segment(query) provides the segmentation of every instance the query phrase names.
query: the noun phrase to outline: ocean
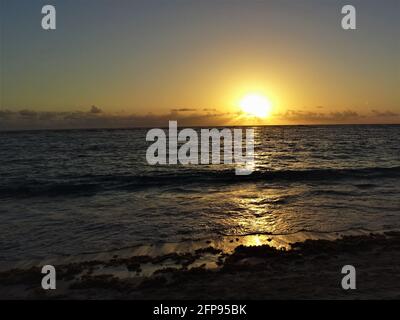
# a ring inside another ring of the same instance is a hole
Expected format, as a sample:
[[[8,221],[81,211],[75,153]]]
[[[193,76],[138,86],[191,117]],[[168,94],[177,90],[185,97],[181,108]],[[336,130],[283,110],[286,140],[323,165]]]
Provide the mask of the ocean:
[[[255,157],[254,172],[247,176],[236,176],[232,165],[175,165],[149,166],[144,155],[150,143],[145,140],[147,129],[116,129],[0,132],[1,149],[0,161],[0,262],[20,261],[116,250],[132,246],[209,239],[226,236],[242,236],[258,234],[273,235],[286,235],[300,232],[325,233],[336,233],[348,230],[372,231],[393,230],[400,228],[400,125],[339,125],[335,126],[275,126],[255,127]]]

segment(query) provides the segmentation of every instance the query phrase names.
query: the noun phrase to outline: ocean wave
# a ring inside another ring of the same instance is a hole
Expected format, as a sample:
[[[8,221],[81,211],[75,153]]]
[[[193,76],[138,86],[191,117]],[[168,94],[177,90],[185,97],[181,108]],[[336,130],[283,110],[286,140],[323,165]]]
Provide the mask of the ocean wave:
[[[217,184],[231,184],[247,182],[290,182],[337,181],[347,179],[361,179],[366,180],[371,179],[394,178],[400,177],[400,166],[383,168],[382,167],[364,168],[338,169],[280,170],[264,170],[256,171],[247,176],[236,176],[233,170],[186,170],[182,172],[175,170],[171,172],[156,172],[140,175],[89,175],[64,178],[57,182],[57,179],[47,180],[15,180],[11,183],[3,182],[0,186],[0,197],[12,197],[59,196],[91,196],[99,192],[116,191],[134,191],[152,187],[171,187],[172,191],[179,187],[191,185],[199,186]],[[364,183],[363,185],[373,185]]]

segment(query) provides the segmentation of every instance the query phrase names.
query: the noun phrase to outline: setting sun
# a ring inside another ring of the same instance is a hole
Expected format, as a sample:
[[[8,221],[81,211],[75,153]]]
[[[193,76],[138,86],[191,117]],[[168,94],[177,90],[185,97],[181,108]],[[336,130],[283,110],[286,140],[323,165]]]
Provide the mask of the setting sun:
[[[253,116],[263,118],[267,117],[270,113],[271,109],[271,102],[264,96],[256,94],[249,94],[244,97],[240,102],[240,106],[242,109],[242,111],[251,116]]]

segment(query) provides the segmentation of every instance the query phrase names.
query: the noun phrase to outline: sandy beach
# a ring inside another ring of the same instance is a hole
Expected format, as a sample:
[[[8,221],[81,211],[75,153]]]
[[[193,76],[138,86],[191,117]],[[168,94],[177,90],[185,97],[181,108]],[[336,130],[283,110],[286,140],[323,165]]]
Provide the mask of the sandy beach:
[[[230,246],[236,246],[229,254],[210,245],[187,253],[170,253],[158,256],[138,255],[123,258],[116,254],[110,260],[91,260],[57,265],[57,289],[47,291],[40,289],[41,275],[39,265],[26,269],[14,269],[0,272],[0,298],[5,299],[153,299],[396,299],[400,298],[400,232],[387,232],[382,234],[356,235],[347,235],[335,240],[326,240],[322,239],[291,243],[288,249],[282,247],[278,248],[265,244],[254,246],[236,245],[235,241],[229,241]],[[341,270],[343,265],[353,265],[357,272],[357,290],[343,290],[341,286],[342,275]]]

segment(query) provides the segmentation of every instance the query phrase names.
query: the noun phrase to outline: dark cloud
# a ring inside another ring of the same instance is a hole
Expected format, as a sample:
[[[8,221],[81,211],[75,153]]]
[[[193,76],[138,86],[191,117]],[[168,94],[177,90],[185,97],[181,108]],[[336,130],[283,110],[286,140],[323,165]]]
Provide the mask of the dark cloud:
[[[79,112],[81,111],[78,111],[74,112],[61,113],[58,115],[62,116],[63,119],[68,120],[78,120],[83,118],[88,114],[90,114],[90,111],[89,113]]]
[[[102,109],[98,107],[93,105],[92,107],[91,105],[90,113],[94,114],[98,114],[102,113]]]
[[[9,110],[0,110],[0,118],[8,118],[10,117],[15,113]]]
[[[346,110],[348,111],[338,112],[333,112],[329,114],[332,120],[341,121],[353,120],[358,119],[364,117],[355,112],[356,111]]]
[[[168,126],[168,121],[174,120],[178,121],[178,124],[184,126],[210,126],[223,125],[229,122],[235,114],[227,113],[206,113],[186,112],[197,110],[195,109],[183,108],[178,111],[171,110],[168,114],[156,114],[138,115],[134,114],[128,115],[113,114],[102,112],[99,107],[100,112],[92,108],[87,112],[82,111],[62,112],[37,112],[26,109],[18,112],[6,111],[1,111],[0,116],[0,130],[42,129],[95,128],[148,127],[164,127]]]
[[[171,109],[171,112],[193,112],[197,111],[197,109],[189,108],[177,108],[175,109]]]
[[[208,112],[215,112],[218,110],[214,108],[204,108],[203,111]]]
[[[375,110],[372,110],[372,113],[377,117],[381,117],[385,118],[386,117],[398,117],[399,115],[399,114],[389,111],[385,111],[383,112]]]
[[[19,110],[19,114],[21,117],[28,118],[36,118],[37,116],[37,112],[25,109],[20,111]]]
[[[39,114],[39,119],[42,120],[49,120],[56,119],[58,116],[59,115],[55,112],[43,112]]]
[[[350,110],[339,112],[333,112],[329,113],[309,111],[293,110],[288,110],[284,113],[275,115],[279,119],[291,122],[304,123],[340,123],[347,122],[356,121],[363,117],[363,116],[354,111]]]
[[[150,113],[145,115],[130,114],[113,114],[104,112],[97,106],[95,110],[93,107],[87,111],[55,112],[38,112],[26,109],[20,111],[0,110],[0,130],[43,129],[103,128],[155,127],[168,127],[168,121],[174,120],[178,121],[179,126],[209,126],[242,125],[245,118],[242,112],[219,112],[215,109],[202,109],[198,112],[190,108],[171,109],[169,113],[163,114],[154,114]],[[317,111],[309,111],[297,110],[292,109],[282,113],[274,113],[267,123],[306,124],[362,123],[393,123],[393,118],[399,115],[391,111],[380,112],[375,109],[367,115],[362,115],[352,110],[348,110],[328,113]]]

